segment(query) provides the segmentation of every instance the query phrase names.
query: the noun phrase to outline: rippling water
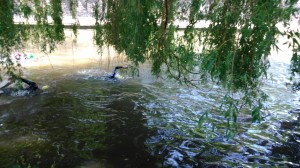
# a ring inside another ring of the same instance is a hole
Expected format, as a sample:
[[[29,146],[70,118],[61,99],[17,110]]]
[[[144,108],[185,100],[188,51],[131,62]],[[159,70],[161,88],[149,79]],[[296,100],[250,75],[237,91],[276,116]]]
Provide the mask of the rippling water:
[[[270,98],[264,103],[267,108],[263,112],[263,119],[261,123],[251,123],[251,114],[246,112],[239,114],[238,134],[229,140],[224,136],[226,125],[222,114],[213,109],[217,108],[223,95],[222,89],[215,85],[209,84],[204,84],[197,89],[179,85],[170,80],[153,78],[147,65],[140,68],[140,77],[133,78],[125,72],[121,73],[125,78],[119,81],[107,80],[103,77],[111,72],[113,66],[89,65],[84,66],[62,67],[51,69],[40,67],[29,69],[27,75],[41,85],[50,85],[50,90],[41,94],[30,96],[0,96],[0,164],[4,167],[23,166],[54,167],[218,167],[299,167],[300,153],[300,118],[299,101],[300,93],[292,91],[288,74],[288,62],[272,58],[270,72],[273,76],[272,80],[266,80],[263,88]],[[216,127],[210,122],[205,122],[203,129],[197,128],[199,117],[209,110],[208,116],[208,120],[213,121]]]

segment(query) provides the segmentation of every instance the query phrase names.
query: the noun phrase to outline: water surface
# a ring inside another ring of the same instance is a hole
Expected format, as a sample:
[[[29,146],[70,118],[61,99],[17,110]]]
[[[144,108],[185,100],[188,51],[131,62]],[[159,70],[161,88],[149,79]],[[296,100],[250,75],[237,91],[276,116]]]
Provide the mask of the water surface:
[[[292,91],[289,79],[288,62],[272,57],[270,72],[273,76],[272,80],[264,81],[263,90],[269,95],[269,99],[264,103],[267,108],[263,111],[261,123],[251,123],[251,113],[246,112],[239,114],[239,122],[237,135],[228,140],[225,136],[226,126],[223,115],[216,110],[224,93],[218,86],[211,84],[205,84],[199,85],[199,89],[183,86],[165,78],[157,79],[151,76],[149,65],[140,66],[140,76],[134,78],[124,71],[120,73],[125,77],[119,81],[108,80],[102,76],[109,75],[115,65],[126,64],[122,59],[103,62],[103,60],[90,60],[82,64],[57,64],[53,61],[53,66],[34,66],[26,69],[25,75],[40,85],[49,85],[50,89],[44,93],[30,96],[0,96],[0,164],[4,167],[24,166],[49,167],[53,166],[58,167],[217,167],[300,167],[300,128],[299,91]],[[198,128],[198,118],[207,111],[211,111],[203,128]]]

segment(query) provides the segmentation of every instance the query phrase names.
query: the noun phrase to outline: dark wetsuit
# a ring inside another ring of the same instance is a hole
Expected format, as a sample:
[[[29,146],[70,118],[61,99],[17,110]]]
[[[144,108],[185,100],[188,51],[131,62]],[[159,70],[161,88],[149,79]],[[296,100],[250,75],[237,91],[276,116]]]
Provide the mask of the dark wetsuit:
[[[39,89],[37,84],[36,83],[23,78],[20,78],[22,82],[23,82],[29,85],[29,86],[24,89],[24,90],[31,91],[35,91]]]
[[[118,69],[124,68],[126,67],[120,66],[116,66],[114,69],[113,74],[108,76],[109,79],[115,79],[115,75],[116,75]]]
[[[20,80],[28,85],[25,89],[22,90],[26,91],[30,91],[29,92],[35,91],[39,89],[37,84],[36,83],[29,80],[23,78],[19,78]],[[13,92],[17,90],[13,88],[4,88],[11,84],[12,83],[10,83],[6,85],[0,89],[3,93],[1,94],[11,94]]]

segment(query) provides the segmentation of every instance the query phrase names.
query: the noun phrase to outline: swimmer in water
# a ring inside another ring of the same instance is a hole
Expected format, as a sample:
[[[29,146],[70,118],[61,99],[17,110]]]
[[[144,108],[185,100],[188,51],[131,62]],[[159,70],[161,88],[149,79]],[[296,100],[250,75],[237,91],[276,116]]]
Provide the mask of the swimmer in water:
[[[127,69],[127,67],[125,66],[116,66],[114,69],[113,74],[108,76],[106,76],[110,79],[117,79],[117,75],[116,77],[117,73],[117,70],[120,69]]]
[[[20,78],[16,78],[29,86],[26,87],[26,88],[18,90],[19,89],[13,88],[6,88],[10,85],[14,83],[14,82],[15,81],[10,78],[8,83],[2,87],[0,89],[0,95],[3,94],[10,94],[17,91],[24,91],[30,94],[40,90],[40,88],[38,86],[35,82],[30,81],[30,80],[19,77]],[[50,87],[46,86],[43,86],[41,89],[44,90],[46,90]]]

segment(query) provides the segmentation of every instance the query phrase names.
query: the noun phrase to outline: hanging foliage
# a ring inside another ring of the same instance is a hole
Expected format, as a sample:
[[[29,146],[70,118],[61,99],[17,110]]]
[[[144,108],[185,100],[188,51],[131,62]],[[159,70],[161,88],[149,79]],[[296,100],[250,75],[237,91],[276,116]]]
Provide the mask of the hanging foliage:
[[[21,65],[12,61],[12,53],[22,50],[24,47],[24,43],[30,41],[35,44],[45,53],[50,53],[55,49],[57,44],[64,41],[64,26],[62,22],[63,11],[62,8],[62,0],[49,0],[51,1],[43,0],[24,0],[16,1],[4,0],[0,2],[0,32],[0,61],[1,65],[0,79],[3,74],[7,74],[13,77],[21,74],[20,68],[16,68]],[[14,23],[14,16],[23,17],[23,22],[19,23]],[[35,21],[35,25],[29,25],[29,22],[27,20],[31,17],[33,17]]]
[[[51,0],[50,3],[47,3],[46,0],[38,1],[40,0],[34,0],[33,5],[33,15],[35,19],[36,23],[29,31],[33,36],[33,41],[35,44],[39,44],[39,46],[43,52],[49,53],[53,51],[56,47],[57,43],[64,41],[64,34],[62,20],[62,13],[63,15],[61,4],[61,0]],[[51,16],[52,21],[50,21],[48,16]]]
[[[151,61],[153,74],[158,76],[163,72],[171,78],[197,87],[197,83],[206,80],[211,80],[223,86],[227,91],[221,108],[228,123],[228,135],[232,127],[235,131],[237,127],[236,121],[239,112],[243,107],[252,110],[253,121],[260,121],[260,111],[263,107],[261,102],[267,97],[260,89],[261,79],[267,76],[267,70],[269,66],[267,59],[272,48],[277,48],[277,36],[286,35],[290,41],[290,47],[293,52],[291,68],[293,73],[299,73],[300,62],[299,49],[299,33],[288,29],[290,19],[298,10],[295,6],[298,0],[263,0],[259,1],[251,0],[195,0],[185,1],[177,0],[101,0],[95,1],[93,13],[95,20],[95,43],[100,49],[105,45],[112,45],[119,53],[124,52],[128,58],[136,66],[147,61]],[[30,40],[37,44],[43,52],[51,52],[55,49],[57,44],[64,40],[64,26],[62,22],[63,11],[62,6],[62,0],[22,0],[18,1],[2,0],[0,4],[0,62],[2,66],[1,70],[12,76],[16,73],[15,65],[10,58],[11,53],[15,50],[22,47],[23,42]],[[32,16],[36,22],[33,26],[25,23],[16,24],[13,19],[15,15],[22,16],[25,20]],[[76,20],[76,11],[78,4],[78,0],[68,0],[72,18]],[[286,31],[278,31],[277,23],[281,23],[286,27]],[[177,21],[189,23],[182,31]],[[73,30],[76,35],[78,23],[73,24]],[[197,26],[205,20],[208,26]],[[243,97],[237,97],[236,92],[243,92]],[[86,0],[86,4],[91,2]]]
[[[22,34],[20,34],[20,29],[15,25],[13,20],[14,14],[14,5],[12,1],[1,1],[0,4],[0,21],[1,19],[0,26],[0,63],[1,67],[0,68],[0,81],[2,80],[1,75],[1,74],[5,73],[11,76],[14,76],[14,74],[19,72],[16,72],[16,66],[20,66],[19,65],[15,65],[10,57],[13,50],[21,47],[22,38]]]
[[[95,39],[101,41],[99,47],[107,43],[112,45],[120,52],[124,52],[135,64],[142,63],[146,60],[152,61],[152,73],[158,75],[164,70],[170,77],[182,82],[196,86],[198,81],[205,79],[210,79],[222,85],[228,91],[220,108],[227,120],[228,125],[227,136],[237,131],[237,115],[243,108],[250,109],[254,121],[260,121],[260,112],[263,108],[262,102],[268,97],[260,89],[262,77],[267,77],[267,70],[269,66],[268,58],[272,48],[277,48],[277,36],[282,35],[289,35],[289,39],[293,39],[292,49],[295,50],[292,62],[292,70],[296,73],[299,69],[299,43],[296,43],[297,33],[285,32],[280,32],[276,25],[281,22],[287,27],[291,17],[298,10],[294,7],[297,1],[268,0],[260,1],[248,0],[244,1],[236,0],[219,0],[209,1],[195,0],[189,1],[188,14],[177,13],[182,9],[182,1],[168,0],[154,1],[148,2],[131,0],[127,1],[106,0],[101,2],[106,5],[101,14],[102,19],[98,27],[98,35]],[[183,34],[175,22],[182,19],[189,22]],[[204,20],[209,21],[209,26],[205,28],[196,27],[197,23]],[[240,91],[244,92],[242,97],[235,95]]]

